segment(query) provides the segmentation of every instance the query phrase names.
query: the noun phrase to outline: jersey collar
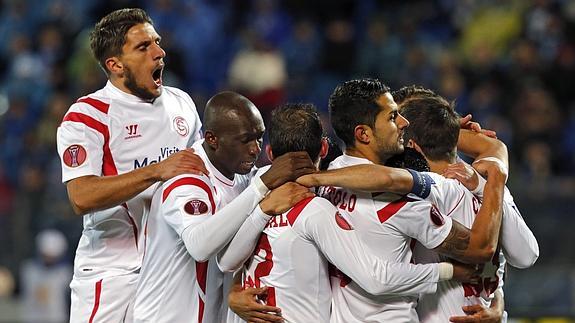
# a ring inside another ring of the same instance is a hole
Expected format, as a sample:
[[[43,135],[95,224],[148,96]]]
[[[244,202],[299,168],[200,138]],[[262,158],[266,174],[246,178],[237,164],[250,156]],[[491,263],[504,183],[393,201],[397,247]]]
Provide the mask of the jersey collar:
[[[108,80],[106,84],[105,89],[109,92],[111,97],[117,99],[118,99],[124,102],[139,103],[145,103],[152,104],[158,102],[159,100],[162,96],[161,95],[153,101],[153,103],[144,100],[132,94],[127,93],[123,91],[118,88]]]

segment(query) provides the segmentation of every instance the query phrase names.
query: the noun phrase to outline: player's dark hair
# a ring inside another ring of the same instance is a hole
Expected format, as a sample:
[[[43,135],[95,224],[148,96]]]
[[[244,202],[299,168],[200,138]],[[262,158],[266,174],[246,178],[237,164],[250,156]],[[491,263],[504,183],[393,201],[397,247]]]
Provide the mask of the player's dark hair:
[[[314,105],[301,103],[290,103],[279,106],[272,111],[268,135],[274,159],[288,152],[302,151],[306,151],[312,160],[316,160],[319,156],[323,134],[323,129],[320,118]]]
[[[115,56],[120,56],[122,53],[122,48],[126,41],[126,35],[129,29],[138,24],[147,23],[153,24],[151,19],[144,10],[137,8],[128,8],[114,11],[105,16],[95,25],[94,29],[90,34],[90,46],[94,56],[107,74],[109,73],[105,63],[106,59]]]
[[[419,145],[426,157],[432,160],[440,160],[453,162],[456,156],[456,147],[460,130],[459,115],[455,112],[453,104],[448,102],[440,96],[431,91],[421,88],[413,87],[402,92],[398,97],[401,103],[398,103],[400,113],[410,122],[410,126],[404,130],[404,139],[406,142],[411,139]],[[394,91],[394,95],[398,93]]]
[[[403,153],[395,155],[391,157],[386,161],[385,165],[390,167],[401,168],[408,168],[416,171],[423,172],[429,172],[430,168],[428,163],[424,156],[419,153],[418,151],[413,148],[406,147]]]
[[[393,97],[395,102],[399,105],[409,99],[412,99],[428,97],[441,97],[430,89],[425,88],[421,86],[415,85],[408,85],[410,86],[405,86],[391,93]]]
[[[388,87],[377,79],[357,79],[344,82],[343,84],[338,85],[329,98],[329,107],[331,122],[333,128],[336,134],[344,143],[347,147],[353,147],[355,143],[354,128],[359,125],[367,125],[373,128],[375,124],[376,117],[380,111],[380,107],[376,102],[379,97],[391,90]]]

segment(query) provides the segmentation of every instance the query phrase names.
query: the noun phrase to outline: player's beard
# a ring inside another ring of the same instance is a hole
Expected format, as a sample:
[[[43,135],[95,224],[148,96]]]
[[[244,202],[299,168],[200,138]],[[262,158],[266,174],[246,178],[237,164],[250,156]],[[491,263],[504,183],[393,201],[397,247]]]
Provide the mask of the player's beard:
[[[124,78],[125,76],[124,86],[130,90],[134,95],[146,101],[153,101],[157,96],[153,93],[144,87],[138,85],[136,78],[129,67],[125,66],[124,71]]]
[[[382,139],[378,139],[378,148],[377,154],[379,158],[380,162],[384,163],[390,158],[395,155],[403,153],[405,147],[397,142],[391,143],[382,142],[384,141]]]

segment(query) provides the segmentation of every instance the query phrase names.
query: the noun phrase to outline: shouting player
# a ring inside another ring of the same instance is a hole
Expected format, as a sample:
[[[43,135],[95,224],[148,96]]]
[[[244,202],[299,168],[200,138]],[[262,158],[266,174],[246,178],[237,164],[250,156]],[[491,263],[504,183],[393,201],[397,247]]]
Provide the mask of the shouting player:
[[[140,240],[142,216],[149,211],[153,184],[184,173],[208,173],[201,159],[190,150],[186,150],[187,143],[200,138],[201,124],[194,103],[185,92],[162,84],[165,52],[160,45],[161,38],[155,30],[149,17],[142,9],[122,9],[110,13],[97,23],[90,36],[92,52],[109,78],[104,88],[79,99],[70,108],[57,132],[58,151],[62,165],[62,181],[66,183],[70,201],[75,212],[83,217],[84,229],[76,251],[72,284],[70,322],[116,322],[131,321],[132,308],[141,261],[142,247]]]

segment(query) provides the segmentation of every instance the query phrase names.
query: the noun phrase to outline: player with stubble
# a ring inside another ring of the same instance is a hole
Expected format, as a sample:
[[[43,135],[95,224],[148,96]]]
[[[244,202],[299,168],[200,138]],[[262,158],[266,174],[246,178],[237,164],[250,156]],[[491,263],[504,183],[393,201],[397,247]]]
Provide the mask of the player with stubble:
[[[507,174],[497,163],[485,162],[484,169],[488,177],[484,192],[484,201],[471,230],[443,215],[432,203],[409,197],[365,192],[325,186],[320,192],[342,210],[350,214],[351,223],[360,234],[363,241],[373,253],[389,261],[403,263],[411,261],[410,243],[415,239],[428,248],[462,261],[480,263],[490,260],[495,252],[501,219],[501,208],[503,189]],[[346,145],[345,153],[330,164],[330,170],[348,166],[370,164],[384,164],[390,157],[403,151],[403,131],[410,124],[400,113],[387,87],[377,80],[361,79],[346,82],[338,86],[330,98],[329,106],[332,125],[337,135]],[[332,280],[333,304],[332,321],[345,322],[386,321],[418,322],[414,307],[416,297],[397,297],[392,295],[374,296],[367,293],[356,284],[337,277]],[[426,192],[431,190],[432,181],[411,172],[410,180]],[[351,200],[356,201],[352,211],[348,207]]]

